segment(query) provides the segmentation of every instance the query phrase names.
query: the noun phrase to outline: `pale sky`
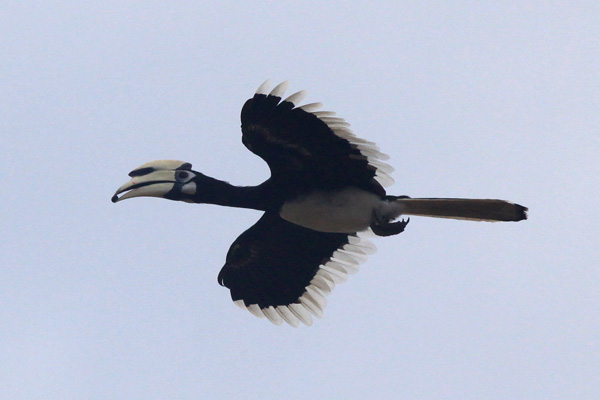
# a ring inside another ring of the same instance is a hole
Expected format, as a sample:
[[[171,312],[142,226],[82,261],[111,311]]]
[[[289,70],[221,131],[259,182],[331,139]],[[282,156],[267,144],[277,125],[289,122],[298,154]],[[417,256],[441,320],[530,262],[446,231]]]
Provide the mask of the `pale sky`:
[[[11,2],[0,4],[0,159],[4,223],[0,235],[0,399],[182,399],[584,399],[600,399],[600,244],[598,240],[600,181],[600,6],[595,1],[567,2],[272,2],[55,2]],[[216,278],[231,242],[259,218],[260,212],[142,198],[112,204],[109,199],[134,167],[159,158],[190,161],[197,171],[241,185],[256,185],[269,177],[266,164],[241,144],[240,108],[266,78],[291,81],[290,92],[307,89],[306,103],[319,101],[352,124],[355,133],[378,144],[396,169],[390,195],[502,198],[530,207],[530,220],[518,223],[479,223],[414,217],[400,236],[373,239],[378,249],[349,281],[336,287],[321,318],[310,327],[275,326],[236,307]]]

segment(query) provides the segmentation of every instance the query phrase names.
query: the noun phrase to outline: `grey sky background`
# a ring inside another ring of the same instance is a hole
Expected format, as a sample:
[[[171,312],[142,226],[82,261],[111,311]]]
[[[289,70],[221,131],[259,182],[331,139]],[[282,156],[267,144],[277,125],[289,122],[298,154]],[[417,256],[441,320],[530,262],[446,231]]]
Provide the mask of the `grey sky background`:
[[[10,2],[0,4],[0,165],[2,173],[0,260],[0,398],[5,399],[544,399],[600,399],[600,291],[598,217],[600,141],[599,124],[600,7],[597,2],[304,2]],[[357,134],[378,143],[396,169],[390,193],[397,195],[502,198],[530,207],[530,220],[519,223],[480,223],[414,218],[401,236],[373,240],[379,249],[347,283],[335,287],[323,317],[310,328],[277,327],[237,308],[215,280],[232,241],[259,218],[259,212],[136,198],[114,205],[109,199],[130,170],[147,161],[170,158],[192,162],[196,170],[241,185],[259,184],[269,176],[267,166],[240,143],[239,114],[242,104],[266,78],[291,81],[290,91],[308,89],[307,102],[319,101],[349,121]]]

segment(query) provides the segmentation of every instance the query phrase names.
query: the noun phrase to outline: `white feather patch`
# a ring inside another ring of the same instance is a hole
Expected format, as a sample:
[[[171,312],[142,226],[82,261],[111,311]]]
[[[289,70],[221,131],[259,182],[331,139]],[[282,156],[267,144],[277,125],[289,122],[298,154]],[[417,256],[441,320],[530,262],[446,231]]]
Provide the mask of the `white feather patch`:
[[[326,306],[327,302],[324,296],[320,293],[319,292],[315,286],[311,285],[310,285],[306,287],[306,290],[305,295],[308,295],[308,298],[317,303],[320,309],[323,310]]]
[[[335,280],[331,275],[330,273],[325,270],[321,268],[320,268],[315,276],[315,277],[319,277],[325,281],[329,287],[331,291],[335,288],[335,284],[336,284]]]
[[[264,318],[264,314],[260,308],[257,304],[252,304],[247,307],[247,308],[252,314],[260,318]]]
[[[318,110],[322,107],[322,103],[318,102],[314,102],[316,103],[312,103],[306,104],[302,106],[296,107],[298,108],[310,113],[311,113]]]
[[[242,309],[246,310],[248,308],[245,305],[244,301],[242,300],[238,300],[234,301],[234,303],[235,304]]]
[[[284,321],[280,314],[277,312],[273,306],[271,306],[267,308],[263,308],[262,311],[269,321],[276,325],[281,325]]]
[[[328,284],[326,280],[319,276],[315,276],[311,281],[309,285],[314,286],[317,288],[323,293],[327,295],[331,293],[332,289],[332,287]]]
[[[336,114],[335,112],[331,111],[316,111],[311,113],[320,118],[322,117],[326,117],[335,116]]]
[[[296,106],[303,100],[307,93],[304,89],[291,95],[282,101],[290,102]]]
[[[298,326],[300,322],[299,317],[298,319],[287,306],[277,306],[276,310],[284,321],[290,325],[294,327]]]
[[[259,86],[255,93],[258,94],[260,94],[267,95],[270,89],[271,85],[271,81],[272,80],[268,79]]]
[[[352,265],[352,264],[357,265],[361,262],[352,255],[338,250],[333,253],[332,258],[339,261]]]
[[[309,311],[315,316],[320,319],[323,315],[323,311],[316,302],[314,302],[310,296],[311,295],[304,294],[300,299],[300,303]]]
[[[376,174],[376,175],[374,179],[380,183],[382,187],[388,187],[394,184],[394,180],[391,176],[381,173],[383,174]]]
[[[351,242],[343,247],[344,250],[351,251],[358,253],[369,255],[373,254],[378,249],[371,242],[367,242],[366,240],[361,241],[363,242],[353,243]],[[370,246],[365,244],[366,243],[370,244]]]
[[[335,284],[340,284],[345,283],[348,279],[348,275],[347,271],[343,268],[339,269],[334,268],[331,264],[333,262],[329,262],[322,266],[321,265],[321,269],[327,272],[333,280],[334,280]]]
[[[270,96],[281,97],[283,96],[289,86],[289,82],[288,81],[284,81],[275,87],[269,94]]]
[[[301,304],[296,303],[288,305],[288,309],[303,323],[308,326],[311,326],[313,322],[311,314],[308,309],[307,309]]]
[[[371,161],[370,164],[376,167],[378,171],[381,171],[387,174],[393,173],[395,170],[393,167],[388,164],[380,162],[381,161]]]
[[[358,272],[359,268],[358,265],[351,264],[338,261],[331,260],[326,265],[327,269],[333,273],[340,275],[344,274],[346,276],[350,274],[354,274]]]

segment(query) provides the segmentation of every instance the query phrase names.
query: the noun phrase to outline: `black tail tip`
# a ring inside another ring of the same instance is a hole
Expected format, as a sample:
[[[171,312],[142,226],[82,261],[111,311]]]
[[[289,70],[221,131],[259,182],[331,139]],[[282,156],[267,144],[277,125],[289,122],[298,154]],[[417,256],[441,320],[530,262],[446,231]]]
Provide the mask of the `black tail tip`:
[[[528,219],[528,208],[520,205],[519,204],[515,204],[516,208],[516,216],[515,221],[519,221]]]

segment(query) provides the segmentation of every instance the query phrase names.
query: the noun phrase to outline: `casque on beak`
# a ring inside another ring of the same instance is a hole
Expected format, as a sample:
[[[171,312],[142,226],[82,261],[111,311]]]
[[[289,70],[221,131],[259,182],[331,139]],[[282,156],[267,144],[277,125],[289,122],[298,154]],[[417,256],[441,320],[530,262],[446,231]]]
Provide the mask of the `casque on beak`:
[[[130,198],[137,197],[164,197],[168,192],[172,190],[176,182],[175,174],[177,170],[186,169],[191,169],[191,164],[186,162],[175,160],[161,160],[147,163],[135,169],[128,174],[133,178],[118,188],[111,200],[113,203]],[[119,197],[122,192],[126,194]]]

